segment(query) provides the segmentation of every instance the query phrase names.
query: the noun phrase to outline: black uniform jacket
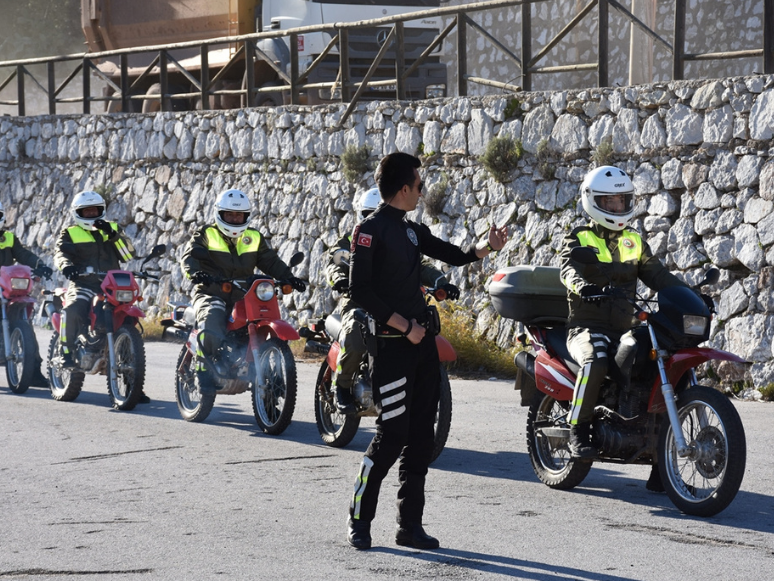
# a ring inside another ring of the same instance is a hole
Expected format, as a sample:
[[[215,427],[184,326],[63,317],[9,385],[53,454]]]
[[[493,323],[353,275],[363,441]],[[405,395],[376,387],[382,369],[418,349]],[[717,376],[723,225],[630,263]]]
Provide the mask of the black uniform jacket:
[[[421,256],[425,255],[458,267],[478,260],[473,244],[467,252],[433,235],[427,226],[406,219],[406,212],[387,205],[382,205],[355,228],[352,238],[350,278],[350,292],[353,300],[372,315],[381,323],[385,323],[396,312],[409,320],[414,318],[423,323],[426,317],[426,307],[420,287],[422,265]]]

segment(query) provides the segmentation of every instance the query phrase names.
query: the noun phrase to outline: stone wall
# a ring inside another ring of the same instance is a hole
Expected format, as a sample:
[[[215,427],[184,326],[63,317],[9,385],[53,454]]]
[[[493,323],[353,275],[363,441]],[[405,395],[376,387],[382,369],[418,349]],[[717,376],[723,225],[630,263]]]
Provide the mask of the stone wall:
[[[638,193],[636,227],[642,232],[656,254],[690,283],[698,280],[708,263],[721,268],[722,278],[712,292],[720,311],[713,325],[712,344],[753,360],[752,376],[758,387],[774,381],[772,342],[774,331],[774,178],[774,77],[754,77],[561,92],[482,97],[431,102],[361,104],[341,128],[342,107],[290,107],[219,112],[7,118],[0,119],[0,196],[6,208],[7,223],[25,243],[48,256],[60,229],[71,222],[67,207],[75,192],[91,187],[106,193],[109,216],[122,224],[143,254],[157,241],[169,244],[172,252],[161,262],[164,278],[144,291],[152,304],[185,299],[189,290],[178,265],[183,245],[195,228],[212,219],[210,206],[217,192],[229,187],[242,188],[253,199],[256,211],[252,224],[263,232],[286,260],[298,249],[308,254],[299,274],[312,282],[309,291],[284,298],[288,315],[299,322],[332,311],[335,301],[323,278],[322,253],[353,226],[352,201],[356,192],[374,184],[371,170],[355,185],[344,180],[340,157],[348,145],[369,147],[372,168],[382,155],[398,150],[423,154],[425,179],[438,214],[421,205],[415,217],[428,223],[437,235],[462,245],[482,237],[491,223],[509,224],[512,236],[505,250],[471,266],[454,270],[450,276],[464,291],[462,301],[476,313],[475,330],[509,346],[517,326],[494,315],[484,285],[496,268],[516,264],[555,265],[562,236],[574,226],[585,222],[577,197],[578,186],[603,142],[610,142],[611,160],[631,174]],[[505,184],[493,180],[477,159],[493,137],[507,134],[521,140],[526,152]]]

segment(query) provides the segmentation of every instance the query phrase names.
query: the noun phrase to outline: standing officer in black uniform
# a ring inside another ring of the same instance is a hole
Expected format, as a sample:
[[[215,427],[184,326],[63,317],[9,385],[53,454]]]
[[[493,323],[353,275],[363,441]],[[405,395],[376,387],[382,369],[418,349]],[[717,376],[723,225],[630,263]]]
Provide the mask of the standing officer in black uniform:
[[[351,250],[350,292],[354,301],[372,315],[378,323],[379,336],[372,377],[374,399],[380,407],[376,433],[364,456],[356,481],[348,519],[348,543],[359,549],[371,548],[370,524],[375,514],[381,483],[392,465],[400,458],[396,544],[423,549],[438,548],[438,540],[426,534],[422,526],[425,479],[433,447],[433,425],[439,398],[440,383],[439,360],[434,333],[427,331],[427,308],[420,289],[421,258],[423,254],[457,266],[473,262],[503,247],[507,240],[507,228],[491,227],[487,240],[473,245],[466,251],[434,236],[426,226],[406,219],[406,213],[416,208],[423,186],[417,169],[422,164],[416,157],[403,153],[392,153],[381,160],[376,177],[383,204],[354,229]]]

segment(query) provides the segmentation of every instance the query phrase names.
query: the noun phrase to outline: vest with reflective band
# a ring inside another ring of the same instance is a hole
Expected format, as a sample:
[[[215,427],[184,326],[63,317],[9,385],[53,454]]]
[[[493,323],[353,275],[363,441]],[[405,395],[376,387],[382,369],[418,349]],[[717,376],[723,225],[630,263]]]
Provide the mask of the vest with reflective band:
[[[238,257],[247,252],[257,252],[260,245],[261,237],[260,232],[248,229],[239,237],[235,245]],[[206,232],[207,248],[211,251],[230,253],[229,245],[219,230],[215,227],[207,227]]]
[[[77,225],[68,228],[68,233],[73,243],[92,243],[96,242],[93,232],[85,229]],[[132,259],[132,255],[126,246],[123,240],[119,237],[114,243],[122,261],[126,262]],[[118,224],[110,221],[110,225],[115,233],[118,229]],[[108,235],[100,231],[93,231],[99,233],[102,237],[103,242],[107,240]]]
[[[617,243],[620,262],[639,262],[643,251],[643,245],[642,240],[639,234],[633,231],[623,229]],[[605,263],[611,263],[613,259],[604,239],[600,238],[592,230],[585,230],[577,234],[578,239],[582,246],[595,248],[597,251],[597,257],[600,262]]]

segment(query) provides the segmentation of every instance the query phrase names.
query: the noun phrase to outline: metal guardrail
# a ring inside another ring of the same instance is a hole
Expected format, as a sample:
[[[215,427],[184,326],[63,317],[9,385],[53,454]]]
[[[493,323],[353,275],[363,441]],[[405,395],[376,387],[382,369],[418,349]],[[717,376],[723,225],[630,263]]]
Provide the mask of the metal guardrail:
[[[341,88],[341,101],[349,104],[341,122],[348,118],[367,87],[394,86],[396,99],[405,99],[407,79],[453,31],[457,32],[456,51],[457,94],[466,97],[470,82],[512,91],[532,90],[533,75],[573,71],[597,70],[597,86],[608,86],[608,68],[609,8],[613,8],[672,54],[672,79],[683,79],[686,61],[762,57],[764,74],[774,74],[774,0],[763,0],[763,47],[753,49],[719,52],[689,52],[685,51],[686,0],[674,0],[674,37],[672,45],[642,22],[617,0],[590,0],[569,23],[537,52],[533,54],[532,4],[551,0],[492,0],[459,6],[441,8],[363,21],[304,27],[164,45],[0,62],[0,70],[13,69],[0,85],[1,91],[16,78],[17,96],[16,100],[0,100],[0,104],[17,106],[19,116],[25,116],[25,78],[29,77],[47,96],[49,113],[55,115],[58,103],[82,102],[84,114],[91,113],[91,102],[120,102],[123,110],[128,110],[130,100],[160,100],[161,110],[169,110],[172,98],[200,98],[202,108],[208,108],[210,95],[241,95],[250,103],[250,97],[263,93],[286,91],[291,104],[298,104],[301,90],[316,88]],[[520,68],[522,81],[519,85],[468,75],[468,30],[480,33]],[[580,22],[595,11],[598,18],[597,61],[545,67],[538,65]],[[348,35],[352,29],[391,25],[388,37],[362,80],[352,81],[350,71]],[[521,6],[521,39],[520,56],[471,18],[471,13]],[[403,46],[405,22],[428,17],[452,17],[449,23],[411,65],[407,67]],[[328,33],[332,40],[304,72],[300,71],[297,45],[298,35],[316,32]],[[288,37],[291,56],[289,73],[280,69],[269,57],[255,47],[259,40]],[[330,83],[304,83],[305,78],[337,47],[339,51],[340,78]],[[253,72],[256,55],[273,67],[284,86],[256,87]],[[243,59],[245,69],[243,89],[214,89],[216,84],[230,68]],[[210,48],[219,45],[238,47],[229,61],[212,78],[208,58]],[[200,63],[199,79],[168,53],[180,48],[198,48]],[[128,71],[128,55],[148,52],[159,53],[131,85]],[[370,81],[387,51],[394,44],[396,50],[394,79]],[[186,78],[195,90],[183,93],[170,91],[168,80],[170,64]],[[160,94],[134,95],[131,91],[157,70],[161,87]],[[97,69],[96,62],[109,57],[118,57],[120,72],[118,83]],[[112,96],[92,96],[91,91],[92,72],[115,91]],[[79,74],[82,80],[82,96],[61,98],[62,92]],[[60,84],[56,84],[56,65],[76,61],[76,66]],[[47,79],[45,87],[28,69],[29,65],[46,65]]]

